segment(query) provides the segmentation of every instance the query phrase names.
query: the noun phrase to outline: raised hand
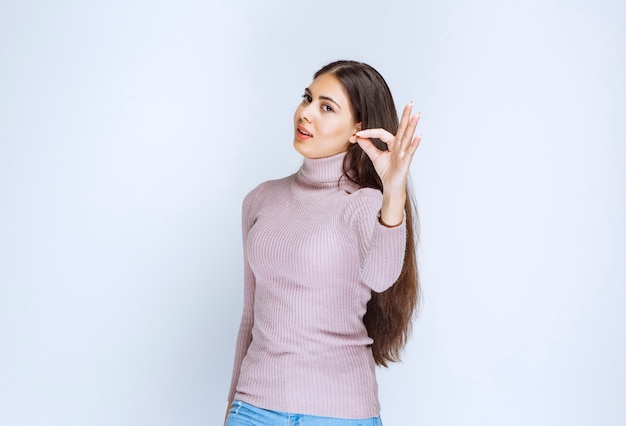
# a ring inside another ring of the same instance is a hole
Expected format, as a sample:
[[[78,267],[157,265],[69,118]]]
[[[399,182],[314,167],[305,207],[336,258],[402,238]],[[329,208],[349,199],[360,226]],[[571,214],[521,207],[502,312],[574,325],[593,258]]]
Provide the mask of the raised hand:
[[[383,184],[383,205],[381,209],[381,221],[388,226],[395,226],[402,222],[404,211],[404,203],[406,199],[406,184],[413,156],[421,140],[421,135],[414,136],[421,113],[411,117],[412,103],[405,105],[396,136],[384,129],[366,129],[356,133],[356,141],[370,158]],[[385,151],[380,150],[371,142],[370,138],[378,138],[387,144],[389,150]]]
[[[371,159],[377,172],[383,183],[383,191],[393,193],[404,192],[412,158],[421,140],[421,135],[414,136],[421,113],[411,117],[412,103],[405,105],[396,136],[384,129],[366,129],[356,133],[356,141]],[[369,138],[378,138],[388,145],[388,151],[381,151],[371,142]]]

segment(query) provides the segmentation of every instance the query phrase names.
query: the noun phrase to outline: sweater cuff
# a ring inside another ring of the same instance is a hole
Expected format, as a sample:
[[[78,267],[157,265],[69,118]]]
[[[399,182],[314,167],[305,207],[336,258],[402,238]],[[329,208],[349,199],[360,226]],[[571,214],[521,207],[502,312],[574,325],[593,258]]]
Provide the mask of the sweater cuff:
[[[385,227],[391,229],[399,227],[406,224],[405,223],[406,219],[406,215],[404,211],[403,212],[403,218],[401,222],[399,224],[395,225],[389,225],[385,223],[382,219],[381,214],[381,210],[379,210],[377,216],[379,224]]]

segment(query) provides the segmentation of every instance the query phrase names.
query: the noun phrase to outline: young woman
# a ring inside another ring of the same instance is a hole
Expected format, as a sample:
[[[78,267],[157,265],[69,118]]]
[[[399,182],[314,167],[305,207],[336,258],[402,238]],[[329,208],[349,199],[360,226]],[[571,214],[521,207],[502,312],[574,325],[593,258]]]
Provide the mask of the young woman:
[[[298,173],[282,179],[265,182],[249,193],[243,202],[244,308],[237,343],[226,425],[380,425],[375,366],[397,361],[408,336],[419,293],[415,247],[414,210],[407,184],[410,163],[422,137],[414,135],[420,115],[412,116],[412,103],[405,107],[399,124],[390,90],[381,75],[369,65],[351,61],[338,61],[325,66],[316,73],[294,114],[294,147],[305,159]]]

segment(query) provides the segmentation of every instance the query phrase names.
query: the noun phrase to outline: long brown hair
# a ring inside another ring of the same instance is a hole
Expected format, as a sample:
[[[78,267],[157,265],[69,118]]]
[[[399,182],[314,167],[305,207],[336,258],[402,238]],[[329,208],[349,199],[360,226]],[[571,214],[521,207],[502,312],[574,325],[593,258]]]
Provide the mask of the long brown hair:
[[[367,311],[363,319],[369,335],[373,340],[371,347],[376,365],[387,366],[388,362],[400,361],[400,354],[410,336],[412,321],[419,301],[419,285],[416,249],[418,238],[418,228],[417,213],[412,192],[407,182],[407,198],[405,209],[407,233],[406,246],[403,268],[397,281],[387,290],[381,293],[372,292],[372,296],[367,306]],[[362,129],[382,128],[396,135],[399,124],[395,105],[389,88],[382,76],[372,67],[364,63],[343,60],[328,64],[315,73],[315,78],[323,74],[331,74],[341,82],[350,101],[355,121],[361,123]],[[351,144],[344,160],[343,169],[345,177],[361,188],[373,188],[383,191],[382,183],[370,159],[358,144]],[[380,150],[386,150],[388,145],[377,139],[371,140]]]

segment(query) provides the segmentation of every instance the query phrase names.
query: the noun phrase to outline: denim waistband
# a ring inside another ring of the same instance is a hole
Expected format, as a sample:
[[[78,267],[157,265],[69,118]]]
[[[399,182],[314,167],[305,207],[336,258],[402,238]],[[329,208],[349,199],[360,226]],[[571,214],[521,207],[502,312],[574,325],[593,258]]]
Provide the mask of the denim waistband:
[[[327,417],[304,414],[288,413],[260,408],[239,400],[234,400],[225,425],[226,426],[383,426],[380,417],[375,417],[363,419],[350,419]]]

